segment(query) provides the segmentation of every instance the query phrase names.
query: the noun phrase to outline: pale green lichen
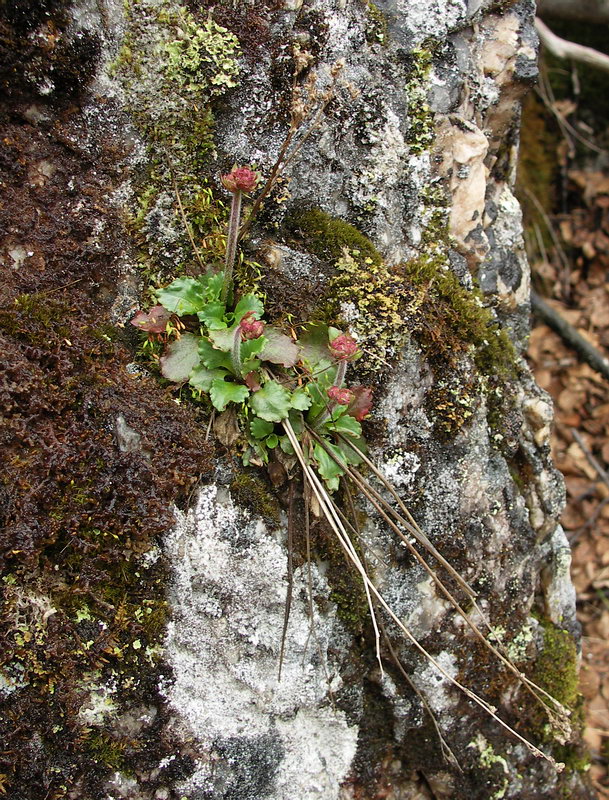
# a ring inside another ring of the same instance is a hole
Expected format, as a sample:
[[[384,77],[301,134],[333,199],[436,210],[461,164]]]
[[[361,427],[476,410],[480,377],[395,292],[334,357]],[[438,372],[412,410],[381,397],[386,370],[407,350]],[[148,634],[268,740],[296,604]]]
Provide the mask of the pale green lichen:
[[[411,74],[405,89],[407,100],[407,115],[409,126],[405,138],[412,154],[418,155],[430,149],[435,137],[435,126],[434,115],[427,100],[428,76],[431,69],[433,56],[430,50],[421,48],[414,51],[411,55]]]
[[[526,623],[509,642],[506,642],[507,629],[502,626],[494,627],[488,637],[490,641],[494,641],[502,645],[503,650],[510,660],[516,663],[522,662],[526,659],[528,649],[534,637],[534,631],[533,627],[530,623]]]
[[[489,795],[488,800],[500,800],[505,797],[509,784],[509,769],[507,760],[502,756],[498,755],[482,734],[478,733],[472,742],[467,745],[470,748],[478,750],[479,754],[479,764],[485,769],[490,770],[496,767],[500,768],[504,774],[501,778],[502,784],[493,794]]]
[[[240,55],[239,41],[235,35],[209,18],[200,26],[187,9],[180,7],[174,12],[162,12],[159,16],[159,22],[168,26],[175,31],[175,37],[164,43],[162,47],[165,55],[164,64],[165,73],[169,79],[178,83],[181,89],[198,94],[204,91],[211,97],[222,94],[228,89],[237,86],[240,69],[237,60]]]
[[[201,266],[191,244],[187,226],[210,268],[220,268],[223,259],[226,213],[225,205],[213,190],[210,179],[215,157],[213,103],[237,85],[241,52],[237,37],[210,17],[200,20],[183,6],[166,2],[160,6],[151,0],[136,0],[127,16],[128,26],[121,53],[110,69],[122,85],[126,106],[147,140],[146,170],[136,187],[131,219],[133,232],[141,242],[140,263],[147,284],[159,285],[184,272],[201,271]]]

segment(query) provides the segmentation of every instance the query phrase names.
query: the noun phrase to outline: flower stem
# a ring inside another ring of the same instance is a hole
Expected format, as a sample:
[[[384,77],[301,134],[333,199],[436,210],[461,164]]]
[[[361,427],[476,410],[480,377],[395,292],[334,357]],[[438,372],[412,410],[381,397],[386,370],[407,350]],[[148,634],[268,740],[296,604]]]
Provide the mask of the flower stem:
[[[325,408],[307,423],[316,431],[330,416],[337,403],[334,399],[329,401]],[[341,388],[344,382],[346,373],[347,363],[346,359],[337,361],[337,371],[334,381],[332,385],[338,388]]]
[[[234,333],[230,356],[232,365],[237,377],[242,378],[241,350],[241,329],[238,325]]]
[[[242,191],[236,190],[233,194],[228,229],[227,247],[226,251],[224,277],[220,298],[222,303],[227,303],[232,295],[232,286],[233,268],[235,259],[239,228],[239,224],[241,212],[241,205]]]

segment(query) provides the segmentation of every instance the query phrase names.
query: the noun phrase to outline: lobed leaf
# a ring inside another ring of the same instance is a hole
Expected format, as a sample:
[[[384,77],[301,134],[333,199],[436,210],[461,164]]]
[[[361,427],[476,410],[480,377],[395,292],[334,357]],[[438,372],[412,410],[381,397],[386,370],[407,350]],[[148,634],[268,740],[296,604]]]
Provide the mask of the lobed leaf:
[[[344,455],[339,446],[326,442],[324,446],[316,442],[313,449],[313,455],[317,463],[319,473],[326,483],[330,491],[335,491],[339,487],[340,478],[344,473],[343,468],[337,464],[327,450],[335,454],[338,459],[344,461]]]
[[[260,318],[264,315],[264,307],[262,302],[259,298],[252,294],[246,294],[240,299],[235,308],[234,314],[235,322],[239,323],[244,316],[250,312],[254,312],[257,317]]]
[[[216,349],[207,338],[199,338],[198,350],[201,360],[205,366],[211,369],[222,367],[232,371],[232,367],[230,353],[225,351]]]
[[[200,280],[190,277],[184,277],[176,279],[168,286],[163,289],[159,289],[156,293],[160,304],[164,306],[168,311],[175,313],[181,316],[196,313],[203,308],[207,301],[207,285]]]
[[[218,301],[213,301],[207,303],[197,314],[198,319],[202,322],[211,330],[221,330],[227,328],[227,324],[224,319],[226,313],[226,309],[224,304]]]
[[[221,379],[216,377],[211,383],[210,394],[210,398],[213,405],[220,412],[224,411],[229,402],[240,403],[246,400],[249,395],[249,390],[246,386]]]
[[[305,411],[311,407],[312,401],[305,388],[298,388],[292,393],[291,402],[291,407],[296,410]]]
[[[261,389],[250,397],[250,406],[257,415],[264,420],[271,422],[279,422],[287,417],[291,406],[291,395],[289,391],[274,381],[267,381]]]
[[[274,429],[274,424],[266,421],[258,417],[254,417],[250,422],[250,431],[253,437],[257,439],[263,439],[273,433]]]
[[[265,331],[266,343],[261,355],[262,360],[281,365],[287,368],[294,366],[298,361],[300,357],[300,348],[291,338],[277,329],[270,326],[266,326]]]
[[[208,394],[209,394],[213,380],[216,379],[223,379],[227,374],[226,370],[222,369],[209,369],[203,365],[199,365],[194,368],[190,374],[189,379],[189,383],[195,388]]]

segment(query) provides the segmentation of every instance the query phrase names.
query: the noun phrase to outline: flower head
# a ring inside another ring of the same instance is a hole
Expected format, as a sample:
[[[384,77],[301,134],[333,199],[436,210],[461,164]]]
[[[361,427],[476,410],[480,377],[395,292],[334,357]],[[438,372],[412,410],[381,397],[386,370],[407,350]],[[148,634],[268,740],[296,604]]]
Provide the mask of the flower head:
[[[358,354],[358,345],[354,338],[347,334],[340,334],[329,343],[329,350],[333,357],[340,361],[350,360]]]
[[[221,176],[221,181],[224,187],[229,191],[233,193],[239,192],[249,193],[257,188],[259,177],[256,172],[247,167],[234,167],[229,174]]]
[[[327,391],[328,397],[339,405],[349,405],[353,398],[353,393],[349,389],[331,385]]]
[[[251,339],[256,339],[263,335],[264,329],[264,322],[256,319],[254,311],[249,311],[242,317],[240,324],[241,337],[243,341]]]

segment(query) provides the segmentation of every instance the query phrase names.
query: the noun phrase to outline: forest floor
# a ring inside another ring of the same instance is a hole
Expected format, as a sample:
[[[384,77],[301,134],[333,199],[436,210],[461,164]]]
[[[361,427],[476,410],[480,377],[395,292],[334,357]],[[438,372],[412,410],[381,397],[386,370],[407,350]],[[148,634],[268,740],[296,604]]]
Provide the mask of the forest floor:
[[[586,724],[584,736],[592,756],[590,776],[600,799],[609,798],[609,559],[609,382],[585,363],[550,328],[534,319],[528,356],[538,382],[554,399],[556,420],[552,443],[555,461],[565,478],[568,501],[561,521],[573,548],[572,578],[577,592],[577,611],[582,630],[581,690],[586,701]],[[571,171],[566,174],[571,198],[567,213],[552,215],[553,242],[545,258],[543,253],[532,260],[534,283],[549,304],[605,356],[609,359],[609,170],[599,171]]]

